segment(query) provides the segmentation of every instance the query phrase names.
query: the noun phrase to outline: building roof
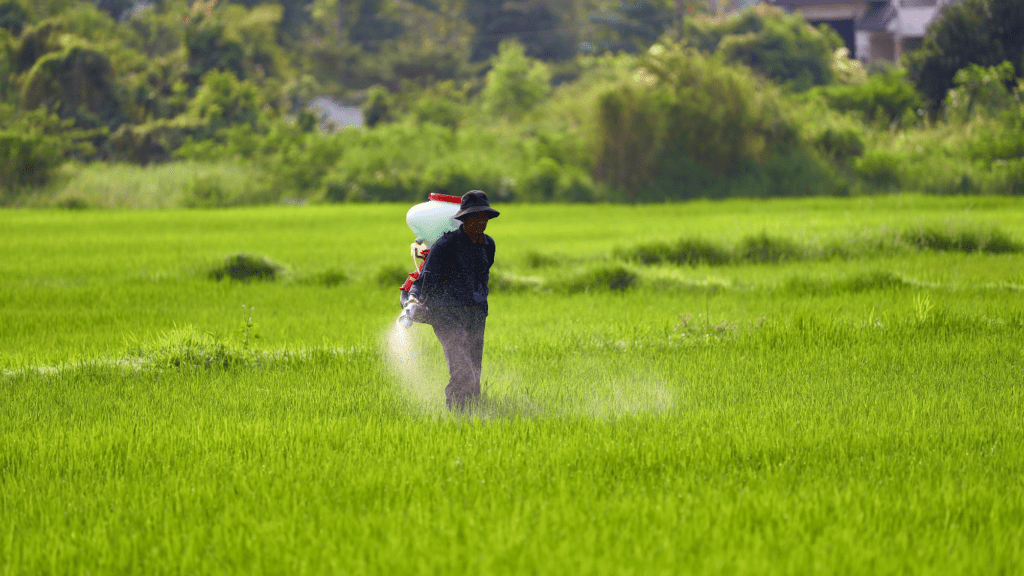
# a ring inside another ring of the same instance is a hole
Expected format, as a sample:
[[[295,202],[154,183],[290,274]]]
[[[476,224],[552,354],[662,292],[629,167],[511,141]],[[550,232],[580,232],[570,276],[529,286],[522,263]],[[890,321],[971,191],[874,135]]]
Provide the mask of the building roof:
[[[939,11],[938,7],[911,7],[909,8],[900,8],[898,15],[898,27],[900,34],[906,37],[923,37],[929,23],[935,18]]]
[[[868,11],[857,23],[857,29],[864,31],[886,31],[891,22],[897,17],[897,11],[892,5],[881,5],[872,7]]]

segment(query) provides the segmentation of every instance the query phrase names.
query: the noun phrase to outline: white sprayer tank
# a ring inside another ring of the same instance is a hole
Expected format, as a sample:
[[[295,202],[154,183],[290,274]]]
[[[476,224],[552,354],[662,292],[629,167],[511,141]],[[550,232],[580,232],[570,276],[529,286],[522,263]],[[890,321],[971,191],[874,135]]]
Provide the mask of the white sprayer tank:
[[[427,246],[431,246],[446,232],[457,230],[462,223],[452,217],[460,210],[461,197],[441,194],[429,194],[428,201],[414,206],[407,213],[406,220],[409,227]]]

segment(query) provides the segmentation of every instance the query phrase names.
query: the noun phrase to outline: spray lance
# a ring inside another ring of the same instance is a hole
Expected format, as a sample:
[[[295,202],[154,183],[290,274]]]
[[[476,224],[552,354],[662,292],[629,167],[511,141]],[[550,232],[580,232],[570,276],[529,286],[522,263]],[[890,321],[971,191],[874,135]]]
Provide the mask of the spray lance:
[[[416,241],[411,244],[410,249],[414,265],[414,270],[402,285],[400,302],[402,311],[397,320],[397,324],[404,329],[410,328],[414,322],[429,323],[427,319],[428,307],[408,292],[419,277],[432,245],[446,232],[457,230],[461,223],[453,218],[461,206],[461,197],[441,194],[429,194],[428,201],[412,207],[407,213],[406,220],[409,227],[416,235]]]

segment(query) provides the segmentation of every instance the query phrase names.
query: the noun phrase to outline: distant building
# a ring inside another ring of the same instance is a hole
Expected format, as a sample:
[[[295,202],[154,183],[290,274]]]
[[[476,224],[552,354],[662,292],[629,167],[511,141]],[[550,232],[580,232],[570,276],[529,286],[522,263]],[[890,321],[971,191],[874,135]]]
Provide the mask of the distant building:
[[[938,14],[943,6],[960,0],[767,0],[768,4],[780,7],[790,11],[799,10],[811,25],[828,24],[840,34],[854,58],[864,62],[877,60],[898,61],[903,54],[921,47],[925,31],[928,25]]]

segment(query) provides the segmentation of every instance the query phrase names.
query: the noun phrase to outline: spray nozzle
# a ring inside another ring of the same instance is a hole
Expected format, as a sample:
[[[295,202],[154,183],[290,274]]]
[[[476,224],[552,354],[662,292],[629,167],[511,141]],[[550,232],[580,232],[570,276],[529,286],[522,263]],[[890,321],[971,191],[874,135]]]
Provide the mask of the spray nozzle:
[[[410,328],[414,321],[422,321],[422,316],[427,311],[426,307],[414,297],[410,295],[401,313],[396,322],[401,328],[406,329]]]

